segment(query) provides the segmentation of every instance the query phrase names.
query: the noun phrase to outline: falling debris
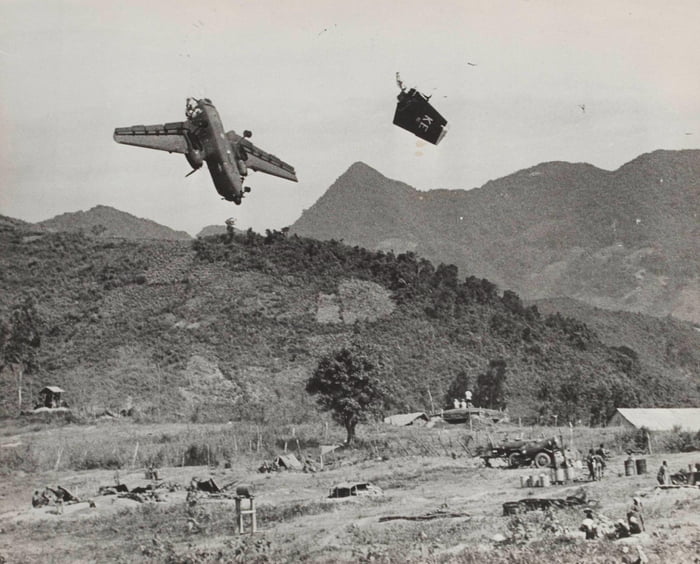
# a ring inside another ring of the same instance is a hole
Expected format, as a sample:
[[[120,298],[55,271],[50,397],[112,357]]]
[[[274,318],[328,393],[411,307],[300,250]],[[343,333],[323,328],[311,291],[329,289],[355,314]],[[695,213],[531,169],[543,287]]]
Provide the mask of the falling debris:
[[[396,81],[401,91],[398,96],[398,101],[393,121],[394,124],[435,145],[439,144],[446,134],[448,129],[446,119],[429,104],[430,96],[427,96],[412,88],[407,91],[397,72]]]

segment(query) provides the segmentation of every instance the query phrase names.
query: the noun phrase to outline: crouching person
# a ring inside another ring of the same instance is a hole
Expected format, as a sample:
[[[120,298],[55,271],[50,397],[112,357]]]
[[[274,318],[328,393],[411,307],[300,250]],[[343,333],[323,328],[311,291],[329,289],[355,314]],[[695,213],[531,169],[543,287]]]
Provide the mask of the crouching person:
[[[642,513],[642,507],[641,500],[636,496],[633,500],[633,504],[627,512],[627,517],[629,529],[631,534],[638,534],[645,530],[644,520]]]
[[[591,509],[587,509],[584,511],[585,517],[580,526],[579,530],[585,533],[585,538],[588,540],[596,539],[598,536],[598,528]]]

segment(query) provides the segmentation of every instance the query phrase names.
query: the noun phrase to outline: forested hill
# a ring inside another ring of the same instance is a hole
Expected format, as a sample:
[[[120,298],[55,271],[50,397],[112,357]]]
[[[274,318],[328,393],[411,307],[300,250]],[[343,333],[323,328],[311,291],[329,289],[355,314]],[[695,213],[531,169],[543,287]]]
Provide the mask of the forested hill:
[[[700,323],[700,150],[658,151],[640,156],[614,171],[602,170],[586,163],[549,162],[538,164],[470,190],[417,190],[399,181],[387,178],[364,163],[354,163],[291,228],[291,233],[321,239],[335,239],[377,250],[412,251],[433,261],[456,264],[460,270],[489,279],[532,300],[568,296],[599,307],[675,317]]]
[[[66,389],[68,402],[78,409],[133,407],[145,417],[194,420],[243,418],[261,421],[298,421],[316,417],[316,409],[303,387],[321,356],[351,342],[373,343],[393,361],[392,385],[396,410],[429,410],[431,395],[437,407],[446,405],[448,390],[458,376],[468,379],[478,398],[505,404],[513,417],[559,416],[559,420],[605,421],[617,405],[696,406],[700,398],[697,375],[700,369],[699,336],[689,325],[675,324],[656,331],[651,317],[648,330],[671,351],[683,351],[652,365],[638,349],[644,339],[607,346],[589,326],[567,316],[540,314],[535,307],[525,307],[514,292],[501,292],[489,281],[459,274],[455,266],[435,265],[410,253],[397,255],[270,232],[265,237],[251,232],[202,238],[192,242],[111,240],[79,233],[49,233],[6,222],[0,224],[0,313],[4,360],[22,336],[27,336],[23,354],[28,366],[23,379],[25,406],[41,385],[54,384]],[[3,414],[17,412],[17,379],[5,369],[0,397]],[[505,377],[505,398],[492,393],[494,382]]]

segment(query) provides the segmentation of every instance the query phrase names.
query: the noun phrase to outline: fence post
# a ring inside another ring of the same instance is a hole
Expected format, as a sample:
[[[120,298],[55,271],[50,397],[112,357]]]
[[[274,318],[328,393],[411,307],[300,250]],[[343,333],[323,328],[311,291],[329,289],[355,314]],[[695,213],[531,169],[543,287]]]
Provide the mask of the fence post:
[[[58,452],[56,462],[54,466],[54,471],[58,470],[60,463],[63,447],[64,446],[60,446]]]
[[[133,469],[135,466],[136,461],[138,453],[139,447],[139,442],[137,441],[136,445],[132,459],[132,463],[131,465]]]

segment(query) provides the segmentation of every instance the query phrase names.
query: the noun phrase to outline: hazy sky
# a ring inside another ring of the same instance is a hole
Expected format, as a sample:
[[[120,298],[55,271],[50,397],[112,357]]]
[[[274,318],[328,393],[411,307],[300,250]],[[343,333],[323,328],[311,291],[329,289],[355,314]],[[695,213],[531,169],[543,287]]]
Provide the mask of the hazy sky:
[[[700,147],[700,50],[698,43],[700,4],[697,0],[509,0],[329,0],[200,0],[185,2],[175,0],[0,0],[0,214],[33,222],[103,204],[195,234],[203,227],[235,217],[240,228],[279,228],[293,223],[353,162],[364,161],[385,175],[421,189],[474,187],[544,161],[587,162],[611,171],[646,151]],[[247,183],[254,188],[241,207],[220,199],[205,168],[186,179],[189,168],[184,156],[120,145],[112,140],[113,127],[183,120],[186,96],[211,97],[227,129],[253,130],[253,142],[296,167],[299,184],[252,172]],[[437,148],[392,125],[397,89],[394,78],[399,70],[405,83],[433,96],[432,103],[450,122],[450,132]]]

